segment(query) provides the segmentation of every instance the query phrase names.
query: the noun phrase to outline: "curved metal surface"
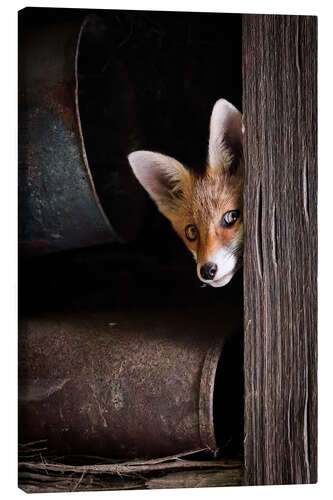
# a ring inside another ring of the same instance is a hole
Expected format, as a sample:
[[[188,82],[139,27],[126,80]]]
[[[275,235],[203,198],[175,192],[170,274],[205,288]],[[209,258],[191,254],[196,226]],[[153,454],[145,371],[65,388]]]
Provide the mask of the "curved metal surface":
[[[220,342],[211,344],[206,353],[201,374],[199,400],[199,429],[201,442],[204,443],[207,448],[215,454],[217,450],[217,444],[215,435],[214,416],[214,397],[215,383],[217,368],[221,355],[222,346]]]
[[[20,328],[19,398],[20,406],[20,442],[48,439],[48,447],[64,454],[84,454],[114,457],[152,457],[172,454],[188,450],[206,448],[214,454],[217,450],[214,428],[213,401],[216,371],[221,352],[223,341],[214,334],[216,327],[207,325],[204,336],[201,322],[192,315],[185,317],[175,313],[162,316],[158,314],[138,314],[130,319],[128,312],[109,314],[61,315],[22,320]],[[228,412],[232,411],[231,406],[225,401]]]
[[[92,18],[88,16],[83,22],[81,18],[67,22],[51,22],[49,16],[45,22],[40,18],[32,25],[26,22],[23,14],[20,19],[19,42],[19,236],[20,246],[27,254],[42,254],[54,251],[87,246],[123,240],[122,227],[124,227],[125,239],[129,236],[126,226],[126,221],[121,219],[116,229],[108,217],[96,191],[93,176],[89,166],[81,124],[78,93],[78,55],[82,37]],[[108,154],[111,158],[109,171],[112,176],[112,151]],[[116,186],[115,193],[120,189],[126,190],[119,179],[120,187]],[[98,25],[94,19],[94,28],[98,31]],[[117,219],[117,213],[114,209],[114,218]],[[137,209],[137,203],[133,203]]]

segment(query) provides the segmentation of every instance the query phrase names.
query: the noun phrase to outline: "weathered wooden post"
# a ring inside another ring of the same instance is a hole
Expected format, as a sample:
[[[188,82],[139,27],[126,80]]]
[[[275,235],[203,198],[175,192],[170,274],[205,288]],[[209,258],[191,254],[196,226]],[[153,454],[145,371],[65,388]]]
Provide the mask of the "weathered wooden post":
[[[296,16],[244,15],[243,20],[243,103],[245,131],[244,143],[246,167],[244,216],[246,231],[244,263],[245,327],[245,453],[246,485],[260,484],[314,483],[317,477],[317,343],[316,339],[317,319],[317,108],[317,21],[315,17]]]

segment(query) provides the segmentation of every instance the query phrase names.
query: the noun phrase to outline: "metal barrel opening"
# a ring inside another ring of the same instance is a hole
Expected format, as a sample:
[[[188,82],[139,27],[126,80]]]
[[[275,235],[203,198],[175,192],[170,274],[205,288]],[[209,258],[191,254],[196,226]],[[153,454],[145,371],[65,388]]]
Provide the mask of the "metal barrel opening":
[[[202,445],[215,455],[233,456],[238,454],[242,448],[243,434],[243,379],[242,360],[243,352],[241,348],[240,335],[234,334],[233,336],[214,344],[207,351],[202,370],[200,391],[199,410],[200,433]]]
[[[126,241],[133,239],[140,228],[144,210],[145,197],[130,169],[127,158],[129,153],[139,148],[142,143],[141,132],[137,116],[137,97],[125,64],[119,57],[117,45],[113,42],[111,29],[102,19],[94,15],[88,15],[82,24],[77,46],[76,63],[77,95],[77,113],[81,128],[82,136],[93,184],[104,211],[121,240]]]
[[[33,8],[19,15],[19,240],[21,250],[27,254],[38,255],[56,251],[89,246],[112,242],[123,242],[134,238],[139,230],[144,210],[144,200],[142,193],[132,177],[127,161],[127,154],[137,146],[138,129],[136,125],[134,94],[124,68],[116,58],[108,33],[102,22],[92,15],[84,18],[83,13],[65,17],[53,15],[48,8],[34,16]],[[124,118],[131,115],[131,121]]]
[[[214,433],[215,440],[219,454],[223,456],[236,456],[242,454],[244,434],[244,402],[243,398],[244,390],[243,349],[243,342],[240,328],[224,343],[219,356],[214,375],[213,411]]]
[[[209,333],[204,339],[196,317],[181,317],[175,313],[164,317],[144,314],[129,318],[127,313],[112,313],[112,323],[108,314],[54,315],[23,320],[20,327],[19,377],[19,441],[24,442],[46,439],[49,449],[62,454],[77,454],[127,458],[168,456],[186,451],[203,449],[214,455],[230,441],[230,429],[217,430],[227,422],[220,417],[226,413],[231,423],[235,418],[235,406],[229,392],[223,393],[219,384],[226,386],[231,380],[222,381],[229,374],[218,369],[220,359],[223,355],[225,341]],[[218,412],[214,404],[219,399]]]

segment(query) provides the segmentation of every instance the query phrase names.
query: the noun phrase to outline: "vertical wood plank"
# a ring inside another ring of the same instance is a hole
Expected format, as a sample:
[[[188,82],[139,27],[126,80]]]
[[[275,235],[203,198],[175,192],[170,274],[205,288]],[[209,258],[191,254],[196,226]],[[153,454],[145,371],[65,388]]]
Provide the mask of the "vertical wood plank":
[[[243,20],[243,90],[245,175],[244,206],[245,241],[244,261],[245,381],[245,463],[247,484],[316,483],[317,472],[317,208],[317,18],[303,16],[244,15]]]

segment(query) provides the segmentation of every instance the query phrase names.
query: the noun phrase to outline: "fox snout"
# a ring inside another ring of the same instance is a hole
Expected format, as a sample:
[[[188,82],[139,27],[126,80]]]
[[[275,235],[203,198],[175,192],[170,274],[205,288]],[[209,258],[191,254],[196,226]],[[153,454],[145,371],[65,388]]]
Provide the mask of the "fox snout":
[[[243,238],[242,206],[243,178],[242,127],[242,115],[235,107],[224,99],[220,99],[215,103],[210,120],[210,131],[207,164],[204,174],[200,175],[189,169],[173,158],[162,154],[149,151],[137,151],[130,154],[128,158],[134,174],[156,204],[161,213],[168,218],[177,233],[192,253],[197,263],[197,273],[200,280],[214,287],[220,287],[227,284],[241,265]]]
[[[215,263],[211,262],[208,262],[201,266],[200,267],[200,276],[201,276],[203,280],[210,281],[208,280],[213,280],[215,276],[218,269],[217,265]]]
[[[198,264],[198,276],[201,281],[208,284],[213,287],[219,287],[224,286],[229,283],[232,278],[240,266],[236,262],[234,268],[226,272],[220,269],[216,263],[208,262],[202,265]]]

